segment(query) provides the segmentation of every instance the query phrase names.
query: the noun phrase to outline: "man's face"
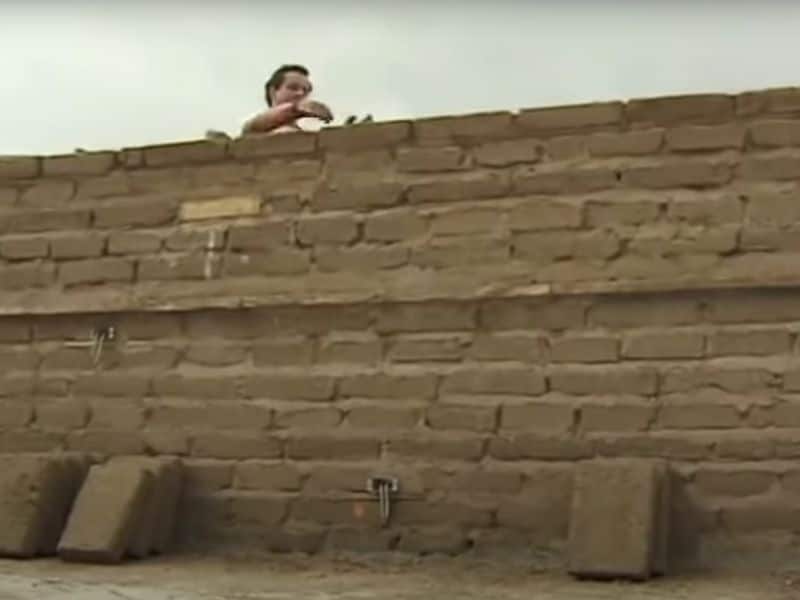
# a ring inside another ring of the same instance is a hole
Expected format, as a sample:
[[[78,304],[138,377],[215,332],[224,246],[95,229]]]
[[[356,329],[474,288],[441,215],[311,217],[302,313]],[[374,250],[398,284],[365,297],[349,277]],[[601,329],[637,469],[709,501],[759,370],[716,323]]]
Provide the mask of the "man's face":
[[[309,95],[312,90],[311,84],[308,78],[301,73],[293,71],[285,73],[281,85],[271,91],[272,105],[274,106],[288,102],[294,102],[300,100]]]

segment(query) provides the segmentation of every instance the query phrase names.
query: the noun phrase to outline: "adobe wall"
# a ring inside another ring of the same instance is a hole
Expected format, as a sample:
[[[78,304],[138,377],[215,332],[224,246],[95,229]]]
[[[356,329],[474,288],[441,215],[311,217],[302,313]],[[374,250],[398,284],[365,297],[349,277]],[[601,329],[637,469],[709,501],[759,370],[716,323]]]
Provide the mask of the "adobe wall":
[[[184,457],[189,472],[182,527],[188,539],[258,539],[272,549],[389,548],[417,551],[561,544],[566,531],[573,465],[592,456],[658,456],[670,459],[677,485],[673,501],[677,546],[688,552],[704,534],[794,533],[800,511],[800,397],[797,180],[800,176],[800,91],[787,89],[744,94],[672,98],[375,124],[220,143],[202,142],[69,156],[0,158],[0,451],[75,449],[112,454],[175,454]],[[368,474],[396,474],[402,487],[388,529],[379,528],[376,503],[364,492]],[[94,361],[89,341],[92,328],[111,325],[117,333]]]

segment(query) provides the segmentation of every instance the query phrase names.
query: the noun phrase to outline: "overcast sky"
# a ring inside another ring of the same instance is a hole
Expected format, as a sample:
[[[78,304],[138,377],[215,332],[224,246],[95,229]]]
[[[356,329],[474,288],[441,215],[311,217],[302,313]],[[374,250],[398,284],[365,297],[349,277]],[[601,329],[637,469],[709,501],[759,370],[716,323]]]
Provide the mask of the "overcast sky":
[[[0,154],[50,154],[71,151],[75,148],[106,149],[202,137],[208,128],[237,132],[243,119],[263,107],[263,81],[281,62],[300,62],[311,68],[317,98],[331,104],[338,122],[350,113],[372,113],[377,120],[519,108],[669,94],[714,91],[729,92],[800,84],[800,0],[549,0],[423,0],[281,0],[182,0],[58,0],[0,0]]]

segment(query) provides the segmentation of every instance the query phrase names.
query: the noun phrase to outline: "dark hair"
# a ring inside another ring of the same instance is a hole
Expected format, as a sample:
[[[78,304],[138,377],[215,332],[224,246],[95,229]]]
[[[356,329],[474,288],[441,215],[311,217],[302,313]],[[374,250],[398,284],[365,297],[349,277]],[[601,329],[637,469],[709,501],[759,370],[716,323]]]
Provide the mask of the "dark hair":
[[[282,85],[286,74],[292,72],[297,72],[307,77],[309,76],[309,70],[304,66],[297,64],[285,64],[278,68],[270,77],[265,84],[264,88],[266,101],[269,106],[272,106],[272,102],[270,96],[270,89],[277,89]]]

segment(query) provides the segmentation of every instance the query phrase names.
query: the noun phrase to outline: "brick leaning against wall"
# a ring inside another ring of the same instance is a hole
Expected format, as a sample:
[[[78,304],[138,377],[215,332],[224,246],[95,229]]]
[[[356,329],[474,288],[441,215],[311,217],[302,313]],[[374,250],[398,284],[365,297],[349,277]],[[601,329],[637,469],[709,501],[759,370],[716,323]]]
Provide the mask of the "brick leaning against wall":
[[[792,89],[739,95],[659,99],[390,123],[217,144],[203,142],[62,157],[0,158],[0,372],[0,451],[79,449],[101,454],[179,454],[189,469],[183,528],[188,538],[241,539],[256,536],[274,550],[334,547],[424,551],[560,543],[565,535],[573,464],[591,456],[661,456],[671,459],[679,486],[674,502],[679,544],[689,547],[704,533],[792,531],[796,521],[798,430],[797,296],[797,179],[800,173],[800,94]],[[375,472],[399,475],[402,489],[389,529],[378,529],[375,504],[364,491],[367,476]],[[92,327],[112,323],[119,333],[95,365],[85,344]]]

